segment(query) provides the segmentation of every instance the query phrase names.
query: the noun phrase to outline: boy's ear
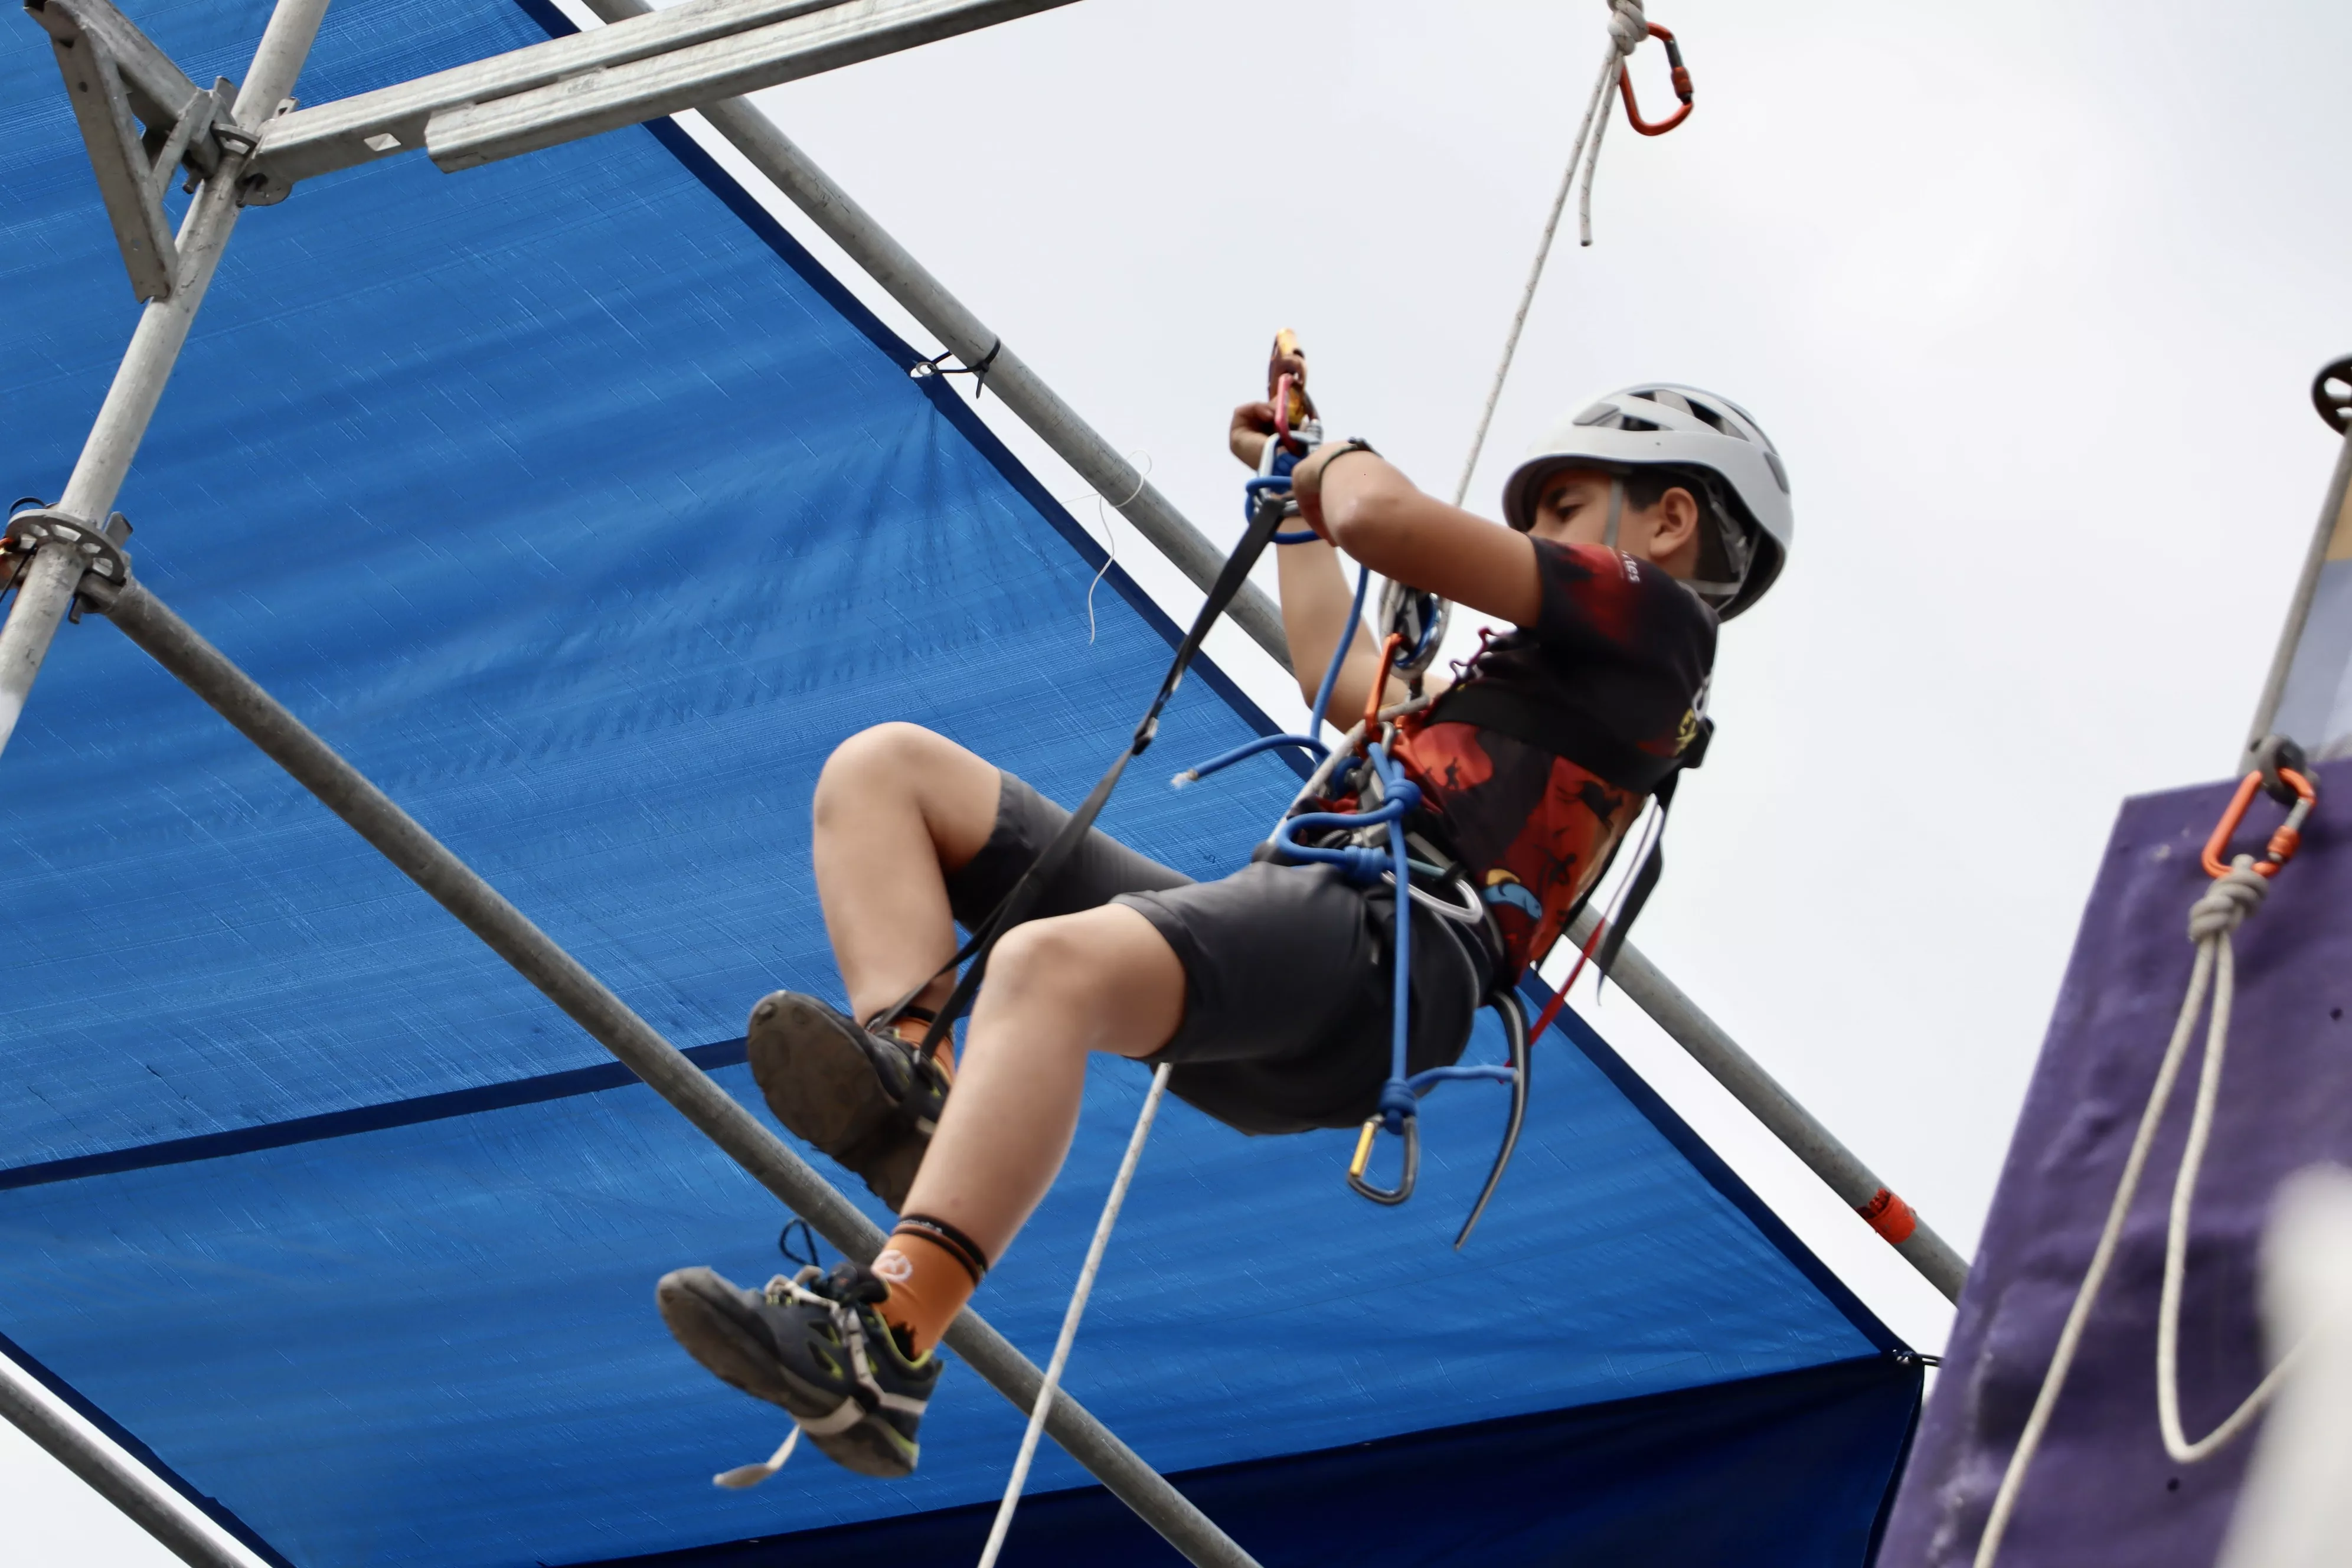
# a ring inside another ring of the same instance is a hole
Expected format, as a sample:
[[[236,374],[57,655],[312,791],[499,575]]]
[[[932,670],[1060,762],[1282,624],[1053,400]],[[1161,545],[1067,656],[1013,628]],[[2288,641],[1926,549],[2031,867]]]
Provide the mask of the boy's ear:
[[[1700,513],[1699,503],[1688,489],[1677,487],[1668,489],[1660,499],[1653,539],[1653,554],[1661,559],[1675,553],[1696,538]]]

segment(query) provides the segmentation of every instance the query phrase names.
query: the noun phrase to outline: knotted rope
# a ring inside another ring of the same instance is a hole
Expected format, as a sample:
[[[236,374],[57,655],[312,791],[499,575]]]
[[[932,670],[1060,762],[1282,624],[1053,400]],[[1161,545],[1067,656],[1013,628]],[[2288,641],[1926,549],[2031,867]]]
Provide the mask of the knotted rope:
[[[2238,1436],[2268,1402],[2303,1347],[2299,1343],[2277,1363],[2239,1407],[2202,1439],[2189,1440],[2180,1425],[2177,1364],[2179,1312],[2194,1189],[2209,1140],[2234,1001],[2233,933],[2267,897],[2269,879],[2256,871],[2254,857],[2241,855],[2191,906],[2187,932],[2197,949],[2189,984],[2091,1262],[2073,1303],[2039,1393],[1994,1499],[1974,1560],[1975,1568],[1992,1568],[2025,1478],[2049,1422],[2119,1240],[2158,1125],[2164,1114],[2210,988],[2212,1004],[2193,1116],[2172,1193],[2158,1324],[2157,1391],[2159,1426],[2167,1452],[2179,1464],[2203,1460]]]
[[[1610,10],[1608,26],[1611,41],[1576,137],[1571,154],[1546,220],[1523,291],[1511,322],[1454,495],[1453,503],[1458,508],[1465,498],[1542,275],[1560,218],[1581,166],[1582,177],[1580,214],[1580,243],[1588,247],[1592,242],[1590,214],[1591,184],[1608,118],[1602,111],[1609,88],[1648,32],[1643,0],[1606,0]]]

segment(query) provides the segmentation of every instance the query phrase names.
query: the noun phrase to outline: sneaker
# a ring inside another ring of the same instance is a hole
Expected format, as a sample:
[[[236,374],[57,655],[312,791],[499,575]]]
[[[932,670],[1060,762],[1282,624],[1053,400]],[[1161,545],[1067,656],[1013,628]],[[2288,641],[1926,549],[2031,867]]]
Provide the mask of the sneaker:
[[[946,1099],[950,1083],[936,1063],[887,1030],[863,1027],[814,997],[782,990],[760,1001],[751,1015],[747,1031],[748,1063],[772,1112],[787,1128],[856,1174],[894,1213],[901,1209]]]
[[[861,1475],[896,1479],[912,1474],[919,1458],[918,1426],[941,1368],[935,1353],[910,1359],[874,1308],[887,1296],[887,1286],[862,1265],[843,1262],[827,1276],[811,1265],[791,1279],[778,1275],[761,1292],[739,1288],[706,1267],[676,1270],[661,1279],[656,1304],[672,1334],[704,1367],[728,1384],[785,1409],[820,1452]]]

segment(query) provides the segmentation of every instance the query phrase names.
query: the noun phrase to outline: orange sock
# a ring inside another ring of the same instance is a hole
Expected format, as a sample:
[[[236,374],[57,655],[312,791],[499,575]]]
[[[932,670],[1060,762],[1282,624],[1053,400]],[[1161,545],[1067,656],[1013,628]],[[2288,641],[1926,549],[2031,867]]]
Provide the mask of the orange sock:
[[[954,1227],[924,1215],[904,1215],[872,1267],[889,1289],[878,1310],[885,1321],[904,1333],[914,1355],[925,1354],[938,1342],[976,1289],[988,1266],[984,1255]]]

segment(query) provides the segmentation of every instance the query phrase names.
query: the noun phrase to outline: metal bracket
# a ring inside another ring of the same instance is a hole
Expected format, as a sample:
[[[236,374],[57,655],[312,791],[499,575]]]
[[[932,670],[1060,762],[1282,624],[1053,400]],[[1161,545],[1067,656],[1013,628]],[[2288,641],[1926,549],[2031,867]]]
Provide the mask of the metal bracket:
[[[44,506],[17,512],[8,518],[5,532],[0,534],[0,592],[11,587],[37,551],[49,544],[70,550],[83,565],[72,615],[77,621],[85,604],[104,611],[131,578],[131,562],[123,547],[132,531],[128,519],[118,510],[101,526]]]
[[[47,32],[135,294],[143,302],[170,298],[178,271],[176,245],[162,203],[165,186],[184,163],[196,179],[215,172],[223,152],[216,128],[231,121],[232,85],[222,78],[212,89],[200,89],[107,0],[25,0],[26,10]]]

